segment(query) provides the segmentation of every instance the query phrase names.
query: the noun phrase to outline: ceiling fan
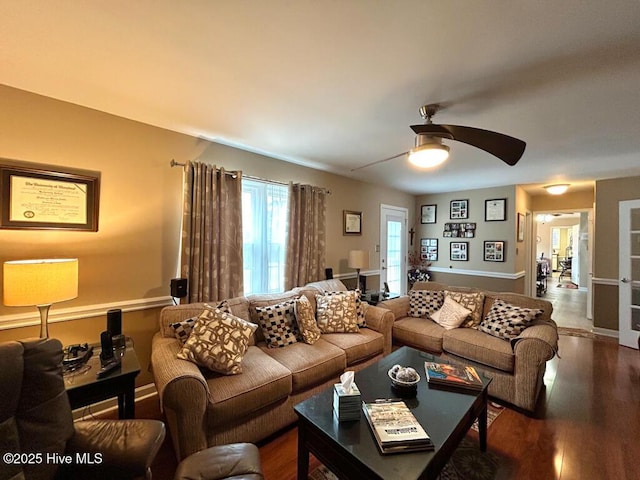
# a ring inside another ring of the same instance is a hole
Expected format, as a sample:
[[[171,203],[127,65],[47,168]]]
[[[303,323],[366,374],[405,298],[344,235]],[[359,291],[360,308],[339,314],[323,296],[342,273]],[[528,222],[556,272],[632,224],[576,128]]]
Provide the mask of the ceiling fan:
[[[419,167],[426,168],[435,166],[445,161],[449,154],[449,147],[442,143],[443,139],[452,140],[468,144],[492,154],[511,166],[515,165],[519,161],[523,154],[526,146],[525,142],[516,138],[496,132],[476,128],[453,125],[440,125],[432,123],[432,118],[440,109],[440,104],[430,104],[420,108],[420,113],[426,122],[421,125],[412,125],[411,129],[416,133],[415,147],[408,151],[352,169],[354,171],[391,160],[404,155],[409,155],[409,161]]]

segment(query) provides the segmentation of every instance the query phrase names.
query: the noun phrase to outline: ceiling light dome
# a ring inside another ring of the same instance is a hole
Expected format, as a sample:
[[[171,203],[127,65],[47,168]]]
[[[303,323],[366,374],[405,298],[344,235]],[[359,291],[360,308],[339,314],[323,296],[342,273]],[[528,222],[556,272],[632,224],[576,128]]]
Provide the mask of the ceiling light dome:
[[[417,134],[415,142],[416,146],[409,153],[409,162],[418,167],[423,168],[428,168],[437,166],[444,162],[449,156],[449,147],[442,144],[442,139],[423,134]]]
[[[549,185],[542,187],[546,189],[549,194],[556,195],[560,195],[566,192],[568,189],[570,185],[568,184],[556,184],[552,185]]]

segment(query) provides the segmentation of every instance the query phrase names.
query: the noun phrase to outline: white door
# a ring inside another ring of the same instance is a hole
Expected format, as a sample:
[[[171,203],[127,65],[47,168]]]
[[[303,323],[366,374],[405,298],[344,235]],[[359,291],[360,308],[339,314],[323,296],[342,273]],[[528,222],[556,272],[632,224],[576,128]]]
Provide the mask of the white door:
[[[381,205],[380,272],[380,287],[383,291],[386,283],[391,294],[404,294],[407,290],[407,246],[406,231],[408,212],[406,208]]]
[[[619,344],[638,349],[638,338],[640,334],[640,200],[619,202],[619,230],[620,234],[619,245]]]

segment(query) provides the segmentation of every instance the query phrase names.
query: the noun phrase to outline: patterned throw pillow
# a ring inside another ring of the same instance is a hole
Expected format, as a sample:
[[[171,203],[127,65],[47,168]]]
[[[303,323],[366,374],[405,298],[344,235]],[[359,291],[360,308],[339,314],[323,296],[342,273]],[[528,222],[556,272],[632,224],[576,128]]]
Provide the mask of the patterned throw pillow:
[[[541,309],[530,309],[515,306],[496,298],[489,312],[479,326],[479,330],[505,340],[509,340],[517,336],[528,326],[530,322],[543,313]]]
[[[462,327],[471,328],[476,328],[481,323],[484,303],[485,294],[481,292],[475,292],[471,293],[463,292],[459,292],[444,290],[445,297],[450,297],[459,304],[463,306],[471,311],[471,316],[463,322]]]
[[[344,292],[331,292],[331,294],[320,294],[316,295],[316,311],[317,323],[322,333],[359,332],[356,310],[356,292],[352,291],[346,291]]]
[[[359,289],[352,291],[340,291],[324,292],[324,295],[332,295],[349,293],[350,292],[355,293],[356,309],[357,323],[359,328],[363,328],[366,327],[366,312],[369,305],[361,300],[361,293]]]
[[[458,328],[467,318],[471,313],[471,311],[448,296],[445,296],[444,302],[442,307],[431,315],[432,319],[443,327],[448,330]]]
[[[317,325],[313,308],[311,303],[306,296],[303,295],[295,301],[294,309],[295,313],[295,318],[299,328],[303,341],[308,344],[313,344],[321,337],[321,332]]]
[[[295,300],[273,305],[255,308],[258,316],[258,320],[268,348],[277,348],[286,346],[297,342],[297,338],[299,333],[295,319]]]
[[[428,318],[435,312],[441,308],[444,302],[444,292],[440,290],[409,290],[409,299],[410,303],[409,316],[414,317],[419,317]]]
[[[238,374],[242,372],[241,362],[247,350],[250,338],[258,326],[218,309],[209,308],[205,309],[195,323],[191,334],[176,356],[181,359],[190,361],[213,371],[227,375]]]
[[[168,325],[174,330],[174,336],[179,340],[181,344],[184,344],[190,335],[192,331],[194,325],[196,321],[199,317],[194,317],[178,322],[172,323]],[[214,307],[205,304],[206,308],[220,309],[222,311],[227,313],[231,313],[229,305],[227,300],[223,300]]]

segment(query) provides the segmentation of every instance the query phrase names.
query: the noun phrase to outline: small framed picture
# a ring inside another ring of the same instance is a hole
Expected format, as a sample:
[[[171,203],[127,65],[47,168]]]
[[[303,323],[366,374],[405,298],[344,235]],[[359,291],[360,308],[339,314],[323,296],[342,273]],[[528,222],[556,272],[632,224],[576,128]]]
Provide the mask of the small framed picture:
[[[517,217],[517,241],[519,242],[523,242],[524,240],[524,231],[525,227],[524,223],[524,215],[518,212]]]
[[[505,241],[484,241],[484,261],[495,262],[505,262]]]
[[[344,235],[362,235],[362,212],[343,210],[343,221]]]
[[[438,257],[438,238],[421,238],[421,259],[427,261],[437,261]]]
[[[452,200],[450,203],[450,219],[468,219],[468,200],[464,200]]]
[[[437,205],[434,204],[430,205],[421,205],[421,224],[435,224],[437,216]]]
[[[485,200],[485,221],[506,221],[506,198],[499,199],[493,199]]]
[[[468,261],[468,246],[469,242],[450,242],[450,260],[455,261]]]

